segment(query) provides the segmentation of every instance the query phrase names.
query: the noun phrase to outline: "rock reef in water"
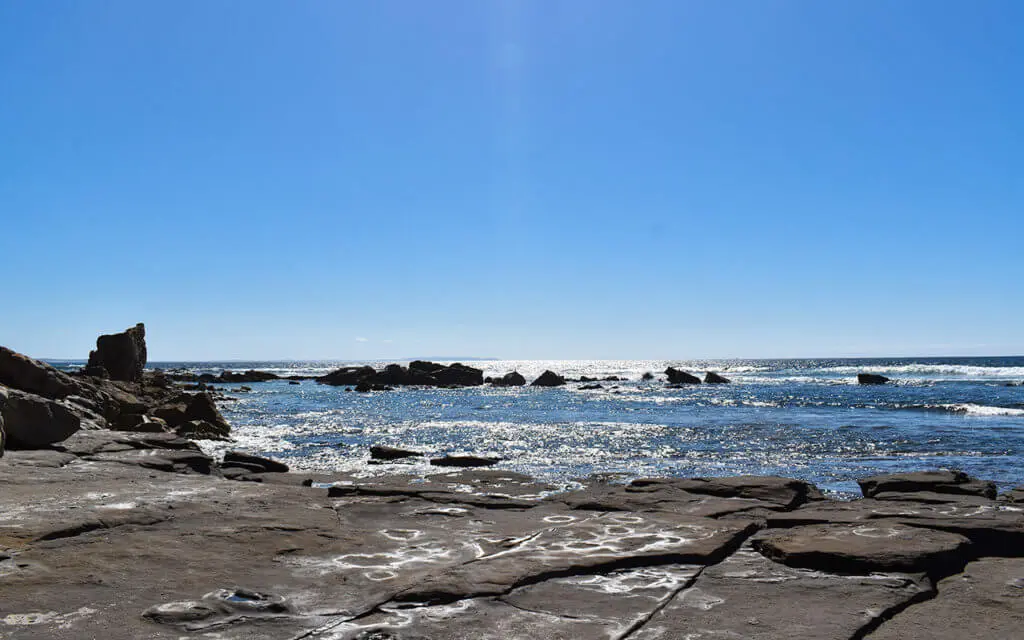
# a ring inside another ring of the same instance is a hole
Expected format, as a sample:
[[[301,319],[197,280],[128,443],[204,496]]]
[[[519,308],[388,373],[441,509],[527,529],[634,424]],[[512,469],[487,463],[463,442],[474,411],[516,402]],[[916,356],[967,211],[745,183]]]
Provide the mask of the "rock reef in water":
[[[566,384],[565,378],[564,377],[549,370],[546,370],[536,379],[531,384],[531,386],[548,387],[562,386]]]
[[[859,384],[872,385],[879,385],[889,383],[890,379],[884,376],[878,374],[864,373],[857,374],[857,380]]]
[[[484,382],[482,370],[459,363],[448,365],[423,361],[413,361],[407,368],[397,364],[392,364],[379,371],[369,366],[357,366],[343,367],[316,379],[318,383],[338,386],[375,385],[387,385],[402,386],[411,385],[453,387],[466,386],[481,386]]]
[[[666,375],[670,384],[700,384],[701,380],[696,376],[669,366],[664,372]]]

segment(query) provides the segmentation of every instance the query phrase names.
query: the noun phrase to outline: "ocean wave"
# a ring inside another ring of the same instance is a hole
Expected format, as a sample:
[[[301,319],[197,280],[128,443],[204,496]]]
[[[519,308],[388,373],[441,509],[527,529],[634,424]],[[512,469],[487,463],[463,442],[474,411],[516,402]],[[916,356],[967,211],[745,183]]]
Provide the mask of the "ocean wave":
[[[987,416],[1024,416],[1024,409],[1018,408],[980,405],[971,403],[960,403],[962,404],[940,405],[948,410],[955,413],[960,413],[968,415]]]
[[[1003,367],[951,364],[934,364],[914,363],[910,364],[876,366],[870,365],[844,365],[820,368],[815,371],[829,375],[849,375],[853,376],[859,373],[874,373],[889,376],[927,377],[931,378],[955,376],[957,379],[982,378],[1009,379],[1024,379],[1024,367]]]

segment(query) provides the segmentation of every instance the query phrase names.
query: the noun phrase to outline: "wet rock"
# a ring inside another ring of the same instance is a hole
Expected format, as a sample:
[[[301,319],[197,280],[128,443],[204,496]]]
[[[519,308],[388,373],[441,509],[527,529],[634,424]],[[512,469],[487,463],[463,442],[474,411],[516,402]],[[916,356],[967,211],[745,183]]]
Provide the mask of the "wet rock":
[[[704,383],[709,384],[728,384],[732,381],[716,373],[711,371],[707,371],[704,379]]]
[[[336,386],[355,385],[359,384],[375,375],[375,371],[372,367],[366,366],[351,367],[342,367],[326,375],[316,379],[318,383]]]
[[[947,532],[907,526],[891,521],[877,520],[861,524],[835,524],[804,526],[778,532],[770,531],[753,541],[754,548],[767,557],[788,566],[845,574],[866,574],[877,571],[886,572],[923,572],[933,576],[943,577],[960,570],[968,560],[970,541],[963,536]]]
[[[646,372],[641,376],[641,380],[645,381],[649,381],[654,379],[654,374],[650,372]]]
[[[501,461],[501,458],[479,456],[467,455],[447,455],[439,458],[434,458],[430,460],[430,464],[435,466],[454,467],[473,467],[490,466],[496,464]]]
[[[579,387],[580,390],[598,390],[603,389],[602,385],[598,384],[586,384]]]
[[[102,335],[97,338],[97,348],[89,354],[87,368],[101,367],[107,371],[111,379],[133,382],[141,381],[143,372],[147,359],[147,352],[145,338],[145,328],[143,323],[139,323],[135,326],[121,333]]]
[[[424,455],[416,451],[385,445],[371,445],[370,452],[371,459],[376,460],[388,461],[412,457],[418,457]]]
[[[229,466],[243,464],[254,467],[260,472],[281,473],[288,472],[289,468],[287,464],[271,459],[236,451],[227,451],[224,456],[222,466]]]
[[[232,589],[221,589],[207,594],[199,601],[174,602],[155,606],[148,609],[143,613],[143,617],[157,623],[177,626],[188,631],[197,631],[213,627],[218,627],[243,618],[287,616],[294,610],[284,597],[236,587]]]
[[[77,415],[58,402],[20,391],[0,387],[0,412],[2,416],[5,434],[5,447],[11,449],[36,449],[63,441],[80,429],[81,421]]]
[[[654,491],[663,488],[670,488],[697,495],[707,495],[725,498],[742,498],[756,500],[775,508],[792,509],[813,500],[821,500],[823,496],[816,486],[805,481],[775,476],[733,476],[716,478],[668,478],[638,479],[631,482],[628,490],[635,493]]]
[[[187,438],[211,440],[229,441],[230,430],[222,425],[217,424],[204,420],[197,420],[189,420],[177,425],[174,429],[177,434]]]
[[[244,372],[239,372],[225,371],[220,374],[219,381],[225,383],[244,383],[263,382],[280,379],[278,375],[270,372],[254,370],[248,370]]]
[[[997,494],[995,482],[977,480],[960,471],[954,470],[928,471],[874,476],[857,480],[864,496],[870,498],[884,492],[913,492],[924,491],[938,493],[982,496],[994,500]]]
[[[291,385],[300,385],[301,383],[300,381],[296,380],[289,380],[288,384]]]
[[[526,384],[524,376],[515,371],[506,374],[499,378],[493,378],[490,383],[494,386],[499,386],[503,387],[512,386],[522,386]]]
[[[226,436],[230,433],[230,426],[223,417],[217,408],[212,396],[208,393],[204,393],[193,395],[186,407],[184,416],[186,421],[203,421],[211,424],[215,426],[216,430]]]
[[[885,384],[891,381],[890,378],[876,374],[862,373],[857,376],[858,383],[861,384],[876,385]]]
[[[668,367],[664,372],[668,378],[668,382],[672,384],[700,384],[701,382],[700,378],[686,372],[676,369],[672,367]]]
[[[531,386],[549,387],[561,386],[566,384],[564,377],[549,370],[546,370],[536,379],[531,383]]]

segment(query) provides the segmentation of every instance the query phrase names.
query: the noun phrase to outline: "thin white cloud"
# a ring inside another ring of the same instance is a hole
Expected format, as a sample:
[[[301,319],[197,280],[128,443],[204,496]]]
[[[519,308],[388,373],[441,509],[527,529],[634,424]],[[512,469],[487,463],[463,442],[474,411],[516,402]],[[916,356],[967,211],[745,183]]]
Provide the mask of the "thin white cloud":
[[[355,340],[356,342],[365,343],[369,342],[369,340],[365,337],[363,337],[359,336],[361,337],[356,337]]]
[[[383,343],[390,344],[394,342],[392,339],[386,339],[382,340]]]

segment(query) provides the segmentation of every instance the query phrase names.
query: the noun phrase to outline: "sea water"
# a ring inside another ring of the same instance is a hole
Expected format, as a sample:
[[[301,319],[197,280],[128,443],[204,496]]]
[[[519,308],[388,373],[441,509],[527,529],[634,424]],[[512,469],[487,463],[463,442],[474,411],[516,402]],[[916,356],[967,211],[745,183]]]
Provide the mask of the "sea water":
[[[1024,483],[1024,385],[1024,357],[991,358],[678,361],[469,361],[490,377],[517,370],[529,381],[547,369],[572,378],[617,376],[626,380],[601,383],[602,389],[583,390],[579,382],[556,388],[493,388],[489,386],[453,389],[397,387],[394,391],[359,393],[306,380],[295,386],[284,380],[246,384],[252,392],[239,392],[240,384],[219,385],[233,399],[220,405],[237,441],[229,445],[208,444],[211,449],[230,447],[280,458],[299,470],[341,470],[366,474],[441,472],[423,459],[406,464],[370,465],[368,448],[374,444],[394,445],[436,455],[463,452],[501,457],[500,467],[562,484],[596,474],[624,480],[644,476],[718,476],[742,474],[774,474],[805,479],[843,495],[857,493],[856,478],[879,473],[952,467],[1008,487]],[[322,375],[347,362],[292,362],[150,363],[151,367],[199,372],[258,369],[285,375]],[[700,375],[711,369],[729,378],[733,383],[669,388],[662,372],[668,365]],[[877,373],[893,378],[889,385],[857,385],[856,373]],[[641,380],[647,371],[655,373],[654,381]]]

